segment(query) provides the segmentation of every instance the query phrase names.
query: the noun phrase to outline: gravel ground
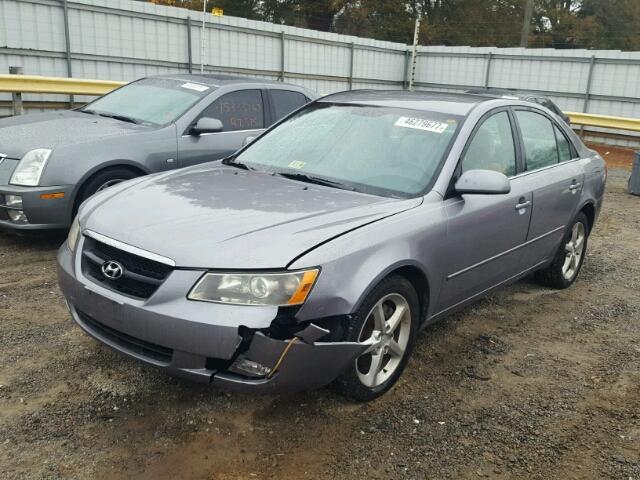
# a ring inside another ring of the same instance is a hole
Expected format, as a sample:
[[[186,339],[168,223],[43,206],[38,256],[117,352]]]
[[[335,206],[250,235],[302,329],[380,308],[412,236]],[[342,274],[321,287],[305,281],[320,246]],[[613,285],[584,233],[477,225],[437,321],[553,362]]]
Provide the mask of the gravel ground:
[[[476,478],[515,479],[640,479],[640,198],[625,194],[627,170],[611,170],[604,211],[590,241],[588,257],[577,285],[565,291],[551,291],[525,279],[423,332],[409,366],[397,387],[378,401],[365,405],[348,403],[327,389],[288,397],[255,397],[225,394],[208,387],[171,378],[153,369],[123,358],[90,339],[71,323],[56,285],[54,256],[61,238],[21,238],[0,234],[0,473],[1,479],[78,478],[216,479],[291,478],[453,479]]]

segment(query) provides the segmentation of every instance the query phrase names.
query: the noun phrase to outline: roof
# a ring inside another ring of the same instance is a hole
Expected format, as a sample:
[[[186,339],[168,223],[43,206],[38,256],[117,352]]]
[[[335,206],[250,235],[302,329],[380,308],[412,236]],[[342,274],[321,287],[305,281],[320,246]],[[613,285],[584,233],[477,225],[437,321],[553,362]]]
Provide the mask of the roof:
[[[478,103],[495,100],[491,97],[460,93],[390,90],[357,90],[355,91],[347,91],[328,95],[317,101],[323,102],[342,103],[362,105],[381,106],[448,113],[448,114],[466,116]]]
[[[283,82],[265,79],[240,76],[217,74],[165,74],[163,75],[154,75],[155,78],[160,78],[177,79],[196,82],[214,87],[218,87],[231,84],[244,83],[269,84],[274,84],[283,85]]]
[[[522,99],[533,96],[540,97],[545,95],[529,91],[513,89],[501,88],[487,88],[485,89],[476,89],[468,90],[466,93],[477,95],[493,96],[498,97],[510,96]]]

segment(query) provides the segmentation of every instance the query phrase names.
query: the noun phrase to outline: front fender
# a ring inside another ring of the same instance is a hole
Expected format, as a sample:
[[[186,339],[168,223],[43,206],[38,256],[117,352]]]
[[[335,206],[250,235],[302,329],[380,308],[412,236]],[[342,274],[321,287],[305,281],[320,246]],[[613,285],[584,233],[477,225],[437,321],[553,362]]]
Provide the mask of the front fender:
[[[389,217],[346,234],[316,248],[290,265],[292,269],[321,266],[321,273],[308,299],[296,316],[301,321],[324,317],[351,314],[357,310],[368,294],[380,281],[399,268],[408,266],[416,268],[424,274],[428,284],[429,306],[435,305],[440,291],[443,266],[438,254],[439,248],[446,241],[446,217],[439,205],[426,203],[418,207]]]

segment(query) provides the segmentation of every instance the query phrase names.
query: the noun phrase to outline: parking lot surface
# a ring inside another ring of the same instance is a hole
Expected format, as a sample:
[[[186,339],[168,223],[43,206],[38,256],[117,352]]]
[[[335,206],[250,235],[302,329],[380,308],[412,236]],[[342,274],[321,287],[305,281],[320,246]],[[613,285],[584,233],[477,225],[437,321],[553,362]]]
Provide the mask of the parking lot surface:
[[[611,169],[604,209],[590,241],[586,262],[576,285],[565,291],[548,290],[526,279],[422,332],[414,355],[397,388],[371,404],[354,404],[340,398],[329,389],[290,396],[257,397],[226,394],[208,387],[171,378],[151,368],[124,358],[89,338],[71,322],[56,284],[54,254],[63,237],[17,237],[0,233],[0,470],[2,479],[61,478],[235,479],[272,478],[369,478],[640,479],[640,198],[626,194],[627,169]]]

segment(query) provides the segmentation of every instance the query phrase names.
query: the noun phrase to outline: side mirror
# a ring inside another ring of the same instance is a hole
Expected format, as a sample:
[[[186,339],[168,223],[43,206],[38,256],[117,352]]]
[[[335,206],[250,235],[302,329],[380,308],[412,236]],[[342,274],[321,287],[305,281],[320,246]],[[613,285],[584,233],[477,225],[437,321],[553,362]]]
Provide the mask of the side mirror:
[[[247,136],[244,140],[242,145],[243,147],[253,142],[257,137],[255,136]]]
[[[212,133],[221,132],[223,129],[223,124],[219,119],[206,117],[201,117],[194,126],[191,127],[190,132],[191,135],[195,135],[197,136],[206,133]]]
[[[470,170],[463,173],[456,183],[455,188],[456,192],[463,194],[508,194],[511,190],[510,180],[504,174],[489,170]]]

